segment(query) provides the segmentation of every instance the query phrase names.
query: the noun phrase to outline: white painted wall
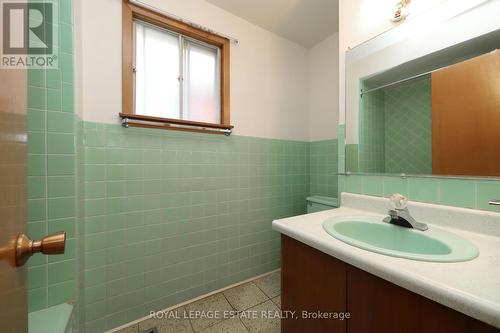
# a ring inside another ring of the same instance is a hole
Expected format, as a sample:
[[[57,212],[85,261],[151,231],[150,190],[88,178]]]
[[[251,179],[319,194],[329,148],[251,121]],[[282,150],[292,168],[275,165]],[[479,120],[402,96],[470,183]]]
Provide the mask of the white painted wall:
[[[308,103],[308,50],[229,13],[203,0],[146,0],[148,4],[237,38],[240,42],[238,46],[231,46],[231,122],[235,127],[234,134],[239,135],[284,139],[309,140]],[[121,110],[121,12],[122,0],[76,0],[76,20],[77,76],[77,112],[86,121],[109,123],[119,123],[118,114]],[[331,129],[336,126],[332,122]]]
[[[337,138],[337,127],[339,114],[338,93],[339,91],[338,68],[338,34],[336,33],[313,47],[309,51],[309,101],[308,105],[309,115],[309,137],[311,141],[316,141]]]

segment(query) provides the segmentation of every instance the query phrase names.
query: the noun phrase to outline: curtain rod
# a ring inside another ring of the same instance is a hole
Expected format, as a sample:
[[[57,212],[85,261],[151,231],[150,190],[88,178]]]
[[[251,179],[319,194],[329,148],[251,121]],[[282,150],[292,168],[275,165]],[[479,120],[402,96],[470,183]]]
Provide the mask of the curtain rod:
[[[210,33],[225,38],[229,39],[232,44],[237,45],[240,43],[236,38],[223,34],[211,29],[193,22],[189,20],[185,19],[174,14],[169,13],[154,6],[145,3],[139,0],[129,0],[129,2],[136,5],[159,13],[173,19],[180,21],[193,27]]]
[[[474,55],[476,56],[469,56],[465,59],[463,59],[455,63],[441,67],[419,74],[405,78],[380,86],[373,88],[372,88],[365,90],[361,89],[360,91],[360,95],[362,98],[364,94],[379,90],[385,88],[390,87],[397,84],[402,83],[428,75],[432,74],[438,71],[443,70],[453,65],[473,58],[478,55]],[[494,49],[494,50],[480,54],[481,55],[489,54],[493,53],[498,52],[498,49]]]
[[[397,84],[402,83],[428,75],[440,70],[443,69],[447,68],[449,66],[444,67],[429,71],[396,81],[376,87],[365,90],[361,90],[360,93],[361,97],[365,94],[385,88],[390,87]]]

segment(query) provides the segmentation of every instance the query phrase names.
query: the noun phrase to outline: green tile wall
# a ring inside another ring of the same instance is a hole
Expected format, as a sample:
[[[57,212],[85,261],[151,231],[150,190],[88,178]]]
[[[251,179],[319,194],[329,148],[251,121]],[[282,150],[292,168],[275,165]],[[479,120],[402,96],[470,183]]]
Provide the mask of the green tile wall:
[[[77,211],[77,224],[76,231],[78,236],[77,250],[77,273],[79,278],[77,280],[77,299],[78,307],[77,312],[75,315],[77,326],[79,332],[86,332],[84,327],[85,319],[85,313],[84,309],[85,295],[84,291],[85,285],[84,277],[85,269],[85,245],[84,241],[85,229],[85,178],[85,153],[83,129],[84,122],[77,117],[75,122],[76,138],[76,149],[77,153],[76,158],[76,167],[77,175],[76,179],[77,189],[77,199],[76,203]]]
[[[73,68],[72,33],[73,29],[72,12],[72,1],[66,0],[60,2],[56,1],[56,6],[59,13],[59,34],[58,55],[60,59],[66,59],[60,69],[28,69],[28,173],[27,177],[28,191],[28,232],[31,237],[38,239],[50,233],[66,229],[68,238],[66,253],[61,256],[44,256],[37,254],[30,260],[28,269],[29,287],[29,311],[33,311],[64,302],[75,299],[76,295],[76,245],[77,241],[76,222],[75,143],[73,96]]]
[[[385,171],[386,148],[386,123],[385,100],[385,94],[384,90],[378,90],[364,95],[361,99],[359,126],[359,146],[354,145],[351,149],[355,150],[357,146],[359,159],[358,170],[363,170],[363,172],[382,173]],[[355,167],[350,172],[356,172]],[[351,154],[348,156],[356,156]]]
[[[347,170],[345,171],[352,172],[360,172],[360,167],[359,163],[360,163],[359,149],[359,145],[357,144],[346,144],[345,147],[345,156],[347,163],[346,162]]]
[[[454,179],[450,178],[428,177],[410,177],[406,178],[375,175],[341,175],[339,178],[339,193],[344,192],[363,194],[383,197],[387,197],[394,193],[398,192],[408,196],[410,200],[431,203],[483,210],[500,212],[500,208],[488,204],[489,200],[500,197],[500,181],[496,180]],[[340,149],[343,148],[341,143],[345,141],[345,124],[339,124],[339,173],[342,173],[346,158]]]
[[[360,101],[359,134],[359,147],[351,147],[348,161],[349,171],[354,172],[399,174],[403,173],[410,174],[432,174],[432,124],[431,101],[431,76],[425,76],[414,80],[364,94]],[[354,154],[357,148],[357,158]]]
[[[338,143],[336,139],[328,140],[312,142],[310,144],[310,168],[309,172],[310,182],[310,195],[320,195],[324,196],[337,197],[338,187],[337,181],[338,163]]]
[[[385,172],[396,174],[400,173],[415,174],[432,174],[432,125],[431,76],[429,75],[408,82],[384,89],[385,99]]]
[[[305,213],[305,198],[309,193],[309,143],[242,137],[221,137],[209,135],[180,134],[162,130],[125,129],[117,125],[107,125],[85,122],[83,126],[84,210],[84,307],[86,332],[97,332],[117,326],[145,315],[151,310],[158,310],[279,267],[280,247],[279,234],[271,230],[272,219]]]

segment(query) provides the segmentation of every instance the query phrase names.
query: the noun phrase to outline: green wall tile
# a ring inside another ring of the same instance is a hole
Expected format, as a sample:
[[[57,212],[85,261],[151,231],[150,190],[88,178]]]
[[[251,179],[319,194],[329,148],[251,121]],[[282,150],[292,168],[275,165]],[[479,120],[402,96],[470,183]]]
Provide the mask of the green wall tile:
[[[29,199],[28,202],[28,221],[39,221],[45,219],[46,215],[46,200],[44,199]]]
[[[59,9],[60,13],[59,14],[59,20],[61,23],[72,24],[73,24],[73,2],[71,1],[61,1],[59,5]]]
[[[28,285],[30,290],[45,287],[47,284],[47,268],[46,264],[41,266],[29,267],[28,272],[28,278],[29,276]]]
[[[337,197],[338,191],[337,177],[338,163],[338,143],[336,139],[334,140],[329,140],[313,142],[310,143],[309,162],[307,166],[309,171],[309,193],[312,195],[319,195],[333,197]]]
[[[63,24],[58,27],[62,41],[54,40],[54,50],[59,56],[60,69],[28,70],[28,183],[28,231],[33,238],[40,238],[51,232],[65,230],[68,236],[66,253],[62,256],[48,258],[36,254],[30,261],[28,273],[30,286],[29,299],[29,310],[34,311],[56,304],[76,299],[76,276],[65,274],[65,266],[58,263],[76,257],[76,197],[76,150],[74,108],[72,38],[72,0],[56,2],[61,5],[59,22]],[[60,276],[58,285],[49,286],[50,281],[43,278],[44,272],[51,277]],[[58,45],[61,45],[65,53],[59,52]],[[62,84],[63,79],[69,83]]]
[[[91,251],[106,249],[108,245],[107,244],[107,238],[105,233],[96,233],[98,234],[93,234],[85,236],[85,242],[86,246],[85,250],[90,252]]]
[[[377,196],[383,193],[383,179],[380,177],[375,176],[373,177],[368,176],[363,178],[363,193],[367,195],[372,195]]]
[[[27,130],[30,132],[36,131],[40,132],[45,130],[46,123],[45,119],[46,115],[45,111],[33,109],[28,109],[27,126]]]
[[[89,217],[98,215],[102,215],[106,213],[106,209],[104,200],[99,199],[95,199],[91,200],[87,200],[85,201],[84,210],[84,215]]]
[[[67,83],[66,82],[62,84],[62,111],[67,112],[73,113],[74,105],[74,88],[73,84]]]
[[[62,99],[61,90],[55,89],[47,89],[47,110],[52,111],[61,111]]]
[[[96,148],[90,147],[84,149],[85,157],[85,162],[88,164],[105,164],[108,157],[109,157],[110,153],[111,152],[107,152],[105,148]],[[119,161],[115,163],[118,163],[123,161]],[[110,154],[113,155],[113,153]]]
[[[45,176],[46,174],[46,155],[42,155],[28,154],[28,160],[27,158],[28,168],[28,176]]]
[[[363,180],[362,176],[352,175],[345,177],[345,182],[344,186],[345,186],[344,190],[347,192],[360,194],[363,193],[363,187],[362,180]]]
[[[72,54],[61,52],[60,55],[59,64],[62,71],[62,79],[63,83],[73,83],[73,58]]]
[[[61,71],[58,69],[47,69],[46,73],[47,79],[47,88],[54,89],[61,89]]]
[[[439,181],[440,183],[440,194],[439,203],[446,205],[464,207],[469,208],[473,208],[475,205],[475,182],[471,181],[467,181],[448,179],[443,179]]]
[[[51,176],[47,178],[48,194],[49,198],[64,197],[71,196],[75,196],[76,192],[75,188],[76,186],[75,181],[73,176]]]
[[[35,311],[40,310],[47,307],[47,288],[43,287],[41,288],[33,289],[28,291],[28,302],[29,300],[28,307],[28,311],[31,312]]]
[[[494,200],[500,200],[500,181],[478,181],[477,184],[477,198],[476,207],[480,209],[493,211],[500,212],[500,206],[495,206],[489,205],[489,201]]]
[[[106,195],[106,183],[104,182],[87,182],[84,184],[84,188],[85,198],[87,199],[91,199],[104,198]]]
[[[382,89],[370,93],[364,94],[360,100],[359,138],[359,145],[351,145],[356,149],[354,157],[351,153],[347,154],[349,166],[354,165],[358,162],[357,168],[353,167],[353,172],[366,172],[383,173],[385,169],[385,164],[386,160],[385,153],[385,138],[386,126],[385,122],[387,111],[385,108],[385,93]]]
[[[46,90],[43,88],[31,86],[29,86],[28,89],[28,106],[29,108],[40,109],[44,110],[46,107]]]
[[[432,203],[438,202],[439,194],[439,183],[436,179],[428,178],[410,178],[409,181],[409,199],[413,201],[425,202]]]
[[[75,198],[71,197],[67,198],[62,198],[48,199],[48,219],[54,219],[65,218],[75,216]]]
[[[106,179],[106,166],[101,164],[99,165],[85,165],[85,179],[88,181],[101,181]]]
[[[104,300],[106,297],[106,285],[102,284],[96,286],[87,288],[84,290],[85,296],[85,300],[86,304],[91,304],[100,301]]]
[[[31,154],[45,154],[46,152],[46,134],[42,132],[28,132],[28,153]]]
[[[345,158],[346,172],[349,172],[354,173],[359,172],[359,164],[358,145],[356,144],[349,144],[345,145]]]
[[[60,47],[61,51],[67,53],[71,54],[73,51],[73,35],[72,26],[69,24],[61,23],[59,31],[60,33]]]
[[[47,120],[47,131],[50,132],[65,133],[69,133],[74,134],[74,116],[71,114],[59,112],[47,112],[48,119]]]
[[[37,199],[46,197],[46,179],[43,177],[28,177],[28,199]]]
[[[122,182],[117,181],[113,182],[106,182],[106,195],[109,197],[124,196],[126,192],[126,182]],[[160,185],[161,187],[161,182]]]
[[[95,130],[89,130],[84,132],[84,143],[85,147],[104,147],[106,142],[106,133]]]
[[[34,69],[30,68],[29,70],[28,68],[28,81],[30,85],[43,88],[45,87],[45,71],[42,69]]]
[[[384,191],[384,195],[385,197],[389,197],[393,194],[397,193],[401,194],[405,196],[408,196],[408,179],[403,179],[395,177],[384,177],[383,181]]]
[[[72,134],[68,134],[48,133],[47,136],[48,154],[74,154],[75,150],[74,135]]]
[[[72,238],[76,238],[76,230],[75,232],[76,219],[72,217],[72,218],[59,219],[51,220],[48,221],[48,231],[49,233],[53,233],[63,231],[65,231],[68,239]]]
[[[40,239],[46,236],[46,234],[45,225],[43,220],[39,220],[34,222],[28,221],[27,225],[27,229],[30,236],[34,239]],[[36,266],[42,264],[39,262],[37,263],[32,260],[29,261],[30,265]],[[44,259],[40,262],[45,262],[44,256],[40,255],[39,259]]]
[[[75,175],[75,155],[48,155],[47,158],[48,171],[48,175],[52,176],[69,175]]]
[[[86,227],[86,234],[88,235],[105,231],[106,229],[106,221],[107,217],[105,216],[87,216],[83,219]]]
[[[48,305],[51,306],[56,305],[75,298],[76,289],[76,285],[74,280],[68,280],[61,283],[48,286]]]
[[[48,265],[48,281],[49,285],[52,285],[71,280],[74,280],[76,275],[76,260],[68,260],[66,261],[56,263],[52,263]]]

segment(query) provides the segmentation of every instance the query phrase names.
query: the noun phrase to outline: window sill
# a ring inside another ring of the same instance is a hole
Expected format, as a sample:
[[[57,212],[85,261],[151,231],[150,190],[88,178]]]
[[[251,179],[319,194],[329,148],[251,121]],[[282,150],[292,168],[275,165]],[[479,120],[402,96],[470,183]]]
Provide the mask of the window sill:
[[[124,113],[119,114],[122,119],[122,126],[127,127],[155,128],[168,130],[192,132],[224,135],[229,136],[232,132],[234,126],[230,125],[217,124],[192,121],[148,116]]]

